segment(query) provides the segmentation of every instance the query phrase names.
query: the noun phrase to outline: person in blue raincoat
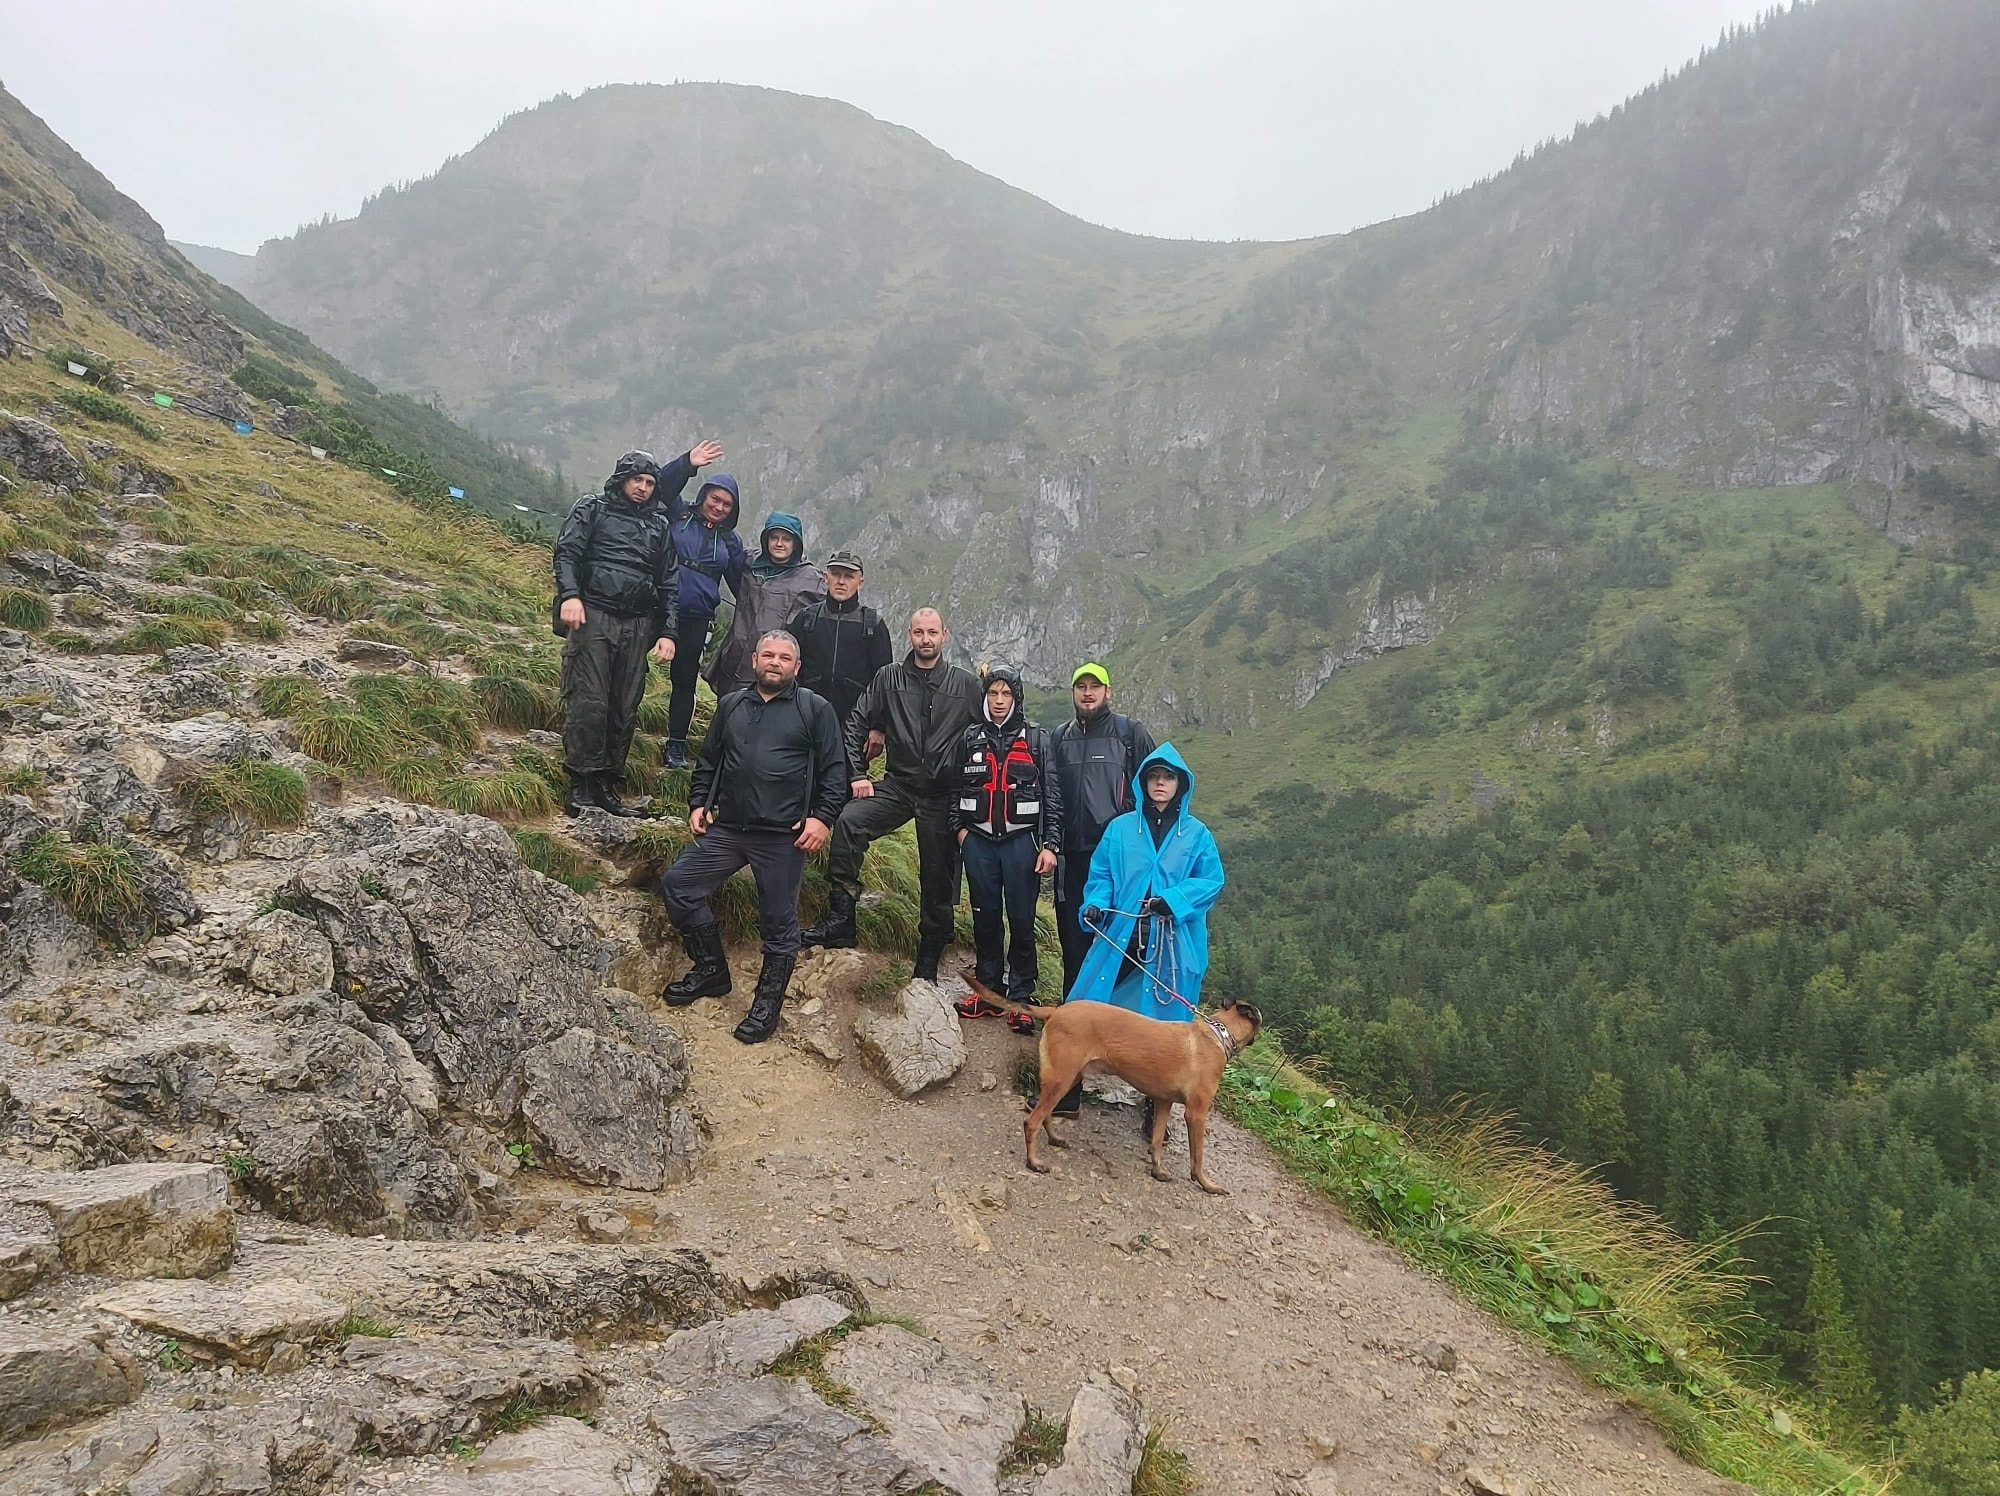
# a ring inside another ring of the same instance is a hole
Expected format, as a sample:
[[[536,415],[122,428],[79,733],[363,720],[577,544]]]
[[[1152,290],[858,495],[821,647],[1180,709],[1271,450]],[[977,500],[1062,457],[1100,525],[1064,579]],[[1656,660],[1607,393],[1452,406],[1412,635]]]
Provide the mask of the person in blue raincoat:
[[[1207,912],[1222,891],[1225,874],[1213,835],[1189,810],[1195,777],[1171,743],[1161,745],[1143,760],[1133,780],[1135,809],[1111,820],[1093,856],[1084,890],[1083,926],[1098,931],[1067,1000],[1105,1001],[1164,1021],[1192,1021],[1208,963]]]

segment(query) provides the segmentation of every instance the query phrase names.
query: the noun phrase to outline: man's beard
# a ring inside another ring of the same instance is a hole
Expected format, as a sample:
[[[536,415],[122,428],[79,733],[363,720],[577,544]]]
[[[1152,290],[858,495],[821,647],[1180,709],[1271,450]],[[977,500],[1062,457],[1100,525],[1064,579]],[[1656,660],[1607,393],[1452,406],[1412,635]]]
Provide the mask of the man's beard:
[[[927,649],[922,646],[914,646],[913,651],[916,662],[921,666],[927,667],[935,664],[941,656],[941,647]]]
[[[754,672],[758,683],[764,689],[775,691],[781,690],[794,678],[778,672],[767,672],[760,671]]]

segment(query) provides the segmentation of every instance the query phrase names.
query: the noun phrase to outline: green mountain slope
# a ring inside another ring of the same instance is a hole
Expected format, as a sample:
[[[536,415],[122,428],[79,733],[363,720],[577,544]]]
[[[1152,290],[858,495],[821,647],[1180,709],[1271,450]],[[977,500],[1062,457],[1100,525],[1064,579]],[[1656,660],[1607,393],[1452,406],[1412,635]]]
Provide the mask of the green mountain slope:
[[[432,393],[508,443],[592,472],[634,439],[664,449],[714,430],[731,446],[754,506],[803,508],[820,542],[858,542],[876,561],[870,580],[893,603],[940,596],[971,654],[1011,658],[1049,682],[1078,654],[1112,654],[1162,721],[1245,726],[1316,690],[1324,658],[1379,630],[1367,577],[1342,577],[1319,637],[1267,642],[1251,664],[1179,641],[1173,677],[1135,653],[1188,613],[1188,587],[1310,536],[1348,533],[1436,476],[1418,457],[1466,418],[1501,442],[1574,436],[1642,465],[1719,486],[1853,481],[1854,502],[1897,540],[1930,544],[2000,497],[1992,470],[1938,439],[2000,418],[2000,235],[1992,176],[2000,134],[1982,61],[2000,39],[1994,8],[1971,0],[1825,0],[1772,18],[1576,134],[1419,216],[1332,239],[1273,245],[1152,242],[1083,224],[940,153],[910,133],[829,101],[716,85],[601,89],[522,113],[431,178],[383,193],[359,214],[263,246],[250,284],[256,297],[392,387]]]

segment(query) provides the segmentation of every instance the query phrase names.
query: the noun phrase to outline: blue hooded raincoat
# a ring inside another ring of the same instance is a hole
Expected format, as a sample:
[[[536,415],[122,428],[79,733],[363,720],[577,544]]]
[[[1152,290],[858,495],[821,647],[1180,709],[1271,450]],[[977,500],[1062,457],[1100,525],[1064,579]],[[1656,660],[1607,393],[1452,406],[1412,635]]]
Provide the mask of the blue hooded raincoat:
[[[1182,792],[1173,808],[1173,822],[1157,848],[1143,810],[1130,811],[1111,820],[1093,856],[1083,892],[1083,903],[1105,910],[1102,939],[1094,938],[1068,999],[1108,1002],[1163,1021],[1190,1021],[1196,1015],[1161,988],[1165,982],[1190,1003],[1198,1003],[1208,961],[1206,914],[1223,889],[1224,873],[1216,842],[1207,827],[1189,812],[1195,777],[1171,744],[1163,744],[1141,763],[1132,783],[1135,805],[1145,805],[1143,781],[1147,766],[1164,763],[1182,776]],[[1173,915],[1165,947],[1142,974],[1126,966],[1123,956],[1133,938],[1136,911],[1149,895],[1164,899]]]

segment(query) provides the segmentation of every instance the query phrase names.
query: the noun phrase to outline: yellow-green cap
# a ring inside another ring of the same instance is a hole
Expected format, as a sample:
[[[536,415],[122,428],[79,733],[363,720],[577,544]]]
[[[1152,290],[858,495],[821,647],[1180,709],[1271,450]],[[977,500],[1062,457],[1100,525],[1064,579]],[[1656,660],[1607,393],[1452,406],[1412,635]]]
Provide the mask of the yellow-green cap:
[[[1105,667],[1095,662],[1086,662],[1075,670],[1072,677],[1073,685],[1088,676],[1093,676],[1101,683],[1110,686],[1109,673]]]

